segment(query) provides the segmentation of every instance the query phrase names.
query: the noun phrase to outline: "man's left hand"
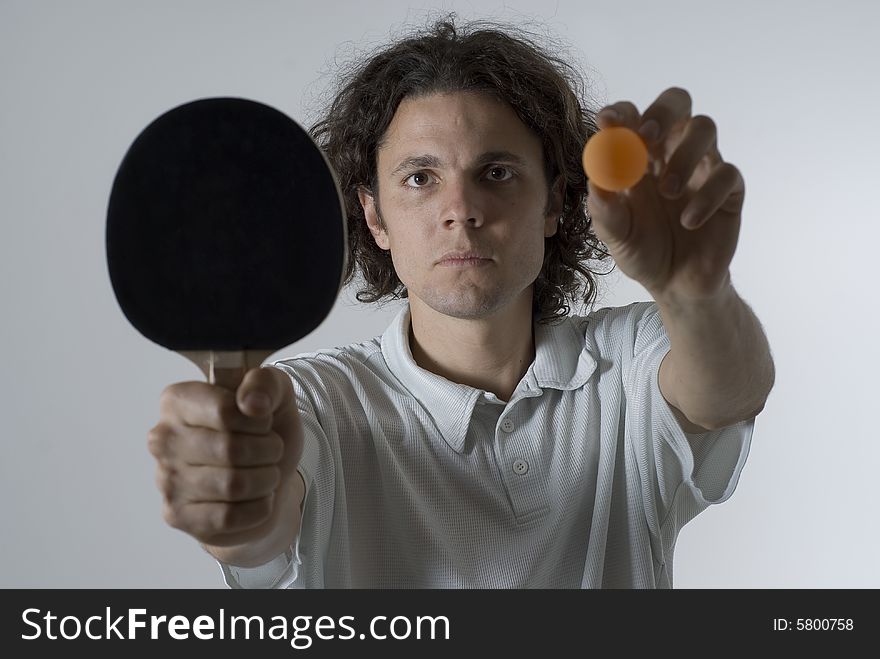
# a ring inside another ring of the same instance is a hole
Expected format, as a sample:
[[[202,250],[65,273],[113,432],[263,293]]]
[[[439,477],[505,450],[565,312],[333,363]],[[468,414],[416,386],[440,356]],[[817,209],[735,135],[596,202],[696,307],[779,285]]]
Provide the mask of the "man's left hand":
[[[634,187],[616,194],[589,183],[588,205],[596,234],[607,246],[619,268],[646,288],[656,301],[699,302],[713,298],[729,284],[729,266],[737,245],[745,190],[743,178],[735,166],[722,160],[717,147],[716,125],[710,117],[703,115],[691,116],[692,101],[689,92],[680,88],[670,88],[663,92],[641,116],[634,104],[624,101],[603,108],[597,116],[599,127],[625,126],[638,132],[653,122],[657,125],[654,139],[641,132],[649,153],[649,171]],[[681,182],[677,191],[668,190],[664,185],[672,179]]]

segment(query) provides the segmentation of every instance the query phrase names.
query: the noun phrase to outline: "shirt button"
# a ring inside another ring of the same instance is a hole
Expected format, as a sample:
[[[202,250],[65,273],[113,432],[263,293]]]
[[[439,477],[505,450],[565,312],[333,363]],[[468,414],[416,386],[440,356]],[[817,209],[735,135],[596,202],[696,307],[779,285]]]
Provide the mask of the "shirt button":
[[[527,473],[529,469],[529,465],[527,461],[521,459],[517,459],[513,464],[513,469],[515,473],[519,475],[523,475]]]
[[[514,423],[510,418],[506,418],[501,422],[500,426],[503,431],[509,433],[514,430]]]

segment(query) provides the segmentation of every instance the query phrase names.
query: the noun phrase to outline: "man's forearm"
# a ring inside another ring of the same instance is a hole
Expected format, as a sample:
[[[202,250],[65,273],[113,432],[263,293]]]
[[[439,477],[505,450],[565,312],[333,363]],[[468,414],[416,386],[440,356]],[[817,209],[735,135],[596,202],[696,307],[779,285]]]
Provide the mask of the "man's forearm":
[[[775,380],[775,370],[766,336],[756,316],[729,283],[716,298],[697,303],[666,299],[656,299],[670,342],[670,352],[661,368],[660,385],[665,397],[693,422],[710,429],[723,427],[756,416],[763,408]]]

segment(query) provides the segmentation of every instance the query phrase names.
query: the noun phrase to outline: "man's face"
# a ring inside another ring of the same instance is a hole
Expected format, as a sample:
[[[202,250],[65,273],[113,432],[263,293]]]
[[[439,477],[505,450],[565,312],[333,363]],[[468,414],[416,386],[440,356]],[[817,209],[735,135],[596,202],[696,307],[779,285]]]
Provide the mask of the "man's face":
[[[378,208],[363,190],[359,196],[376,243],[390,252],[397,275],[407,288],[411,305],[423,304],[452,318],[485,318],[526,295],[531,300],[531,287],[543,263],[545,237],[554,235],[561,210],[561,190],[557,190],[552,207],[547,214],[548,191],[540,139],[523,124],[509,105],[482,94],[458,93],[406,99],[399,106],[378,152]],[[490,260],[478,262],[440,263],[448,251],[474,251]],[[377,210],[385,225],[385,231],[378,225]]]

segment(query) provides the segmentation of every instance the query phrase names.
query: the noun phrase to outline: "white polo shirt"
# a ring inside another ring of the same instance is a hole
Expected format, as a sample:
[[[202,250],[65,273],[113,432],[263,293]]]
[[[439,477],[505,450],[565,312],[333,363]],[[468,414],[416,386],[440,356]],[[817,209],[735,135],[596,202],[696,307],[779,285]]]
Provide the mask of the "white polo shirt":
[[[307,488],[301,531],[294,548],[263,567],[244,569],[220,564],[230,587],[327,588],[672,588],[673,554],[679,530],[698,513],[731,497],[748,454],[755,419],[703,434],[684,433],[658,388],[659,365],[670,346],[655,302],[640,302],[566,318],[557,325],[534,324],[536,356],[508,402],[499,400],[493,393],[449,381],[416,365],[409,346],[410,312],[406,304],[381,336],[362,343],[304,354],[273,364],[291,376],[307,438],[300,466]]]

